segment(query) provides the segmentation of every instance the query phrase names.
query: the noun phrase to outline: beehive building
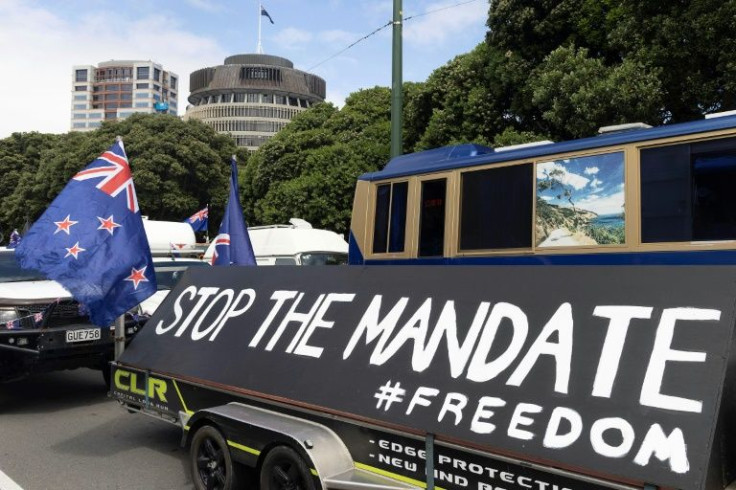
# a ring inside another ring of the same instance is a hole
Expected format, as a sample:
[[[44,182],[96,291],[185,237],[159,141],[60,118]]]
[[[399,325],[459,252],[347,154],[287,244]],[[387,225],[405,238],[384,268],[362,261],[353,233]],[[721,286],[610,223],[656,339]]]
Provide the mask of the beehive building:
[[[247,148],[251,152],[255,151],[289,122],[294,116],[315,104],[324,101],[326,93],[326,83],[322,78],[294,68],[290,60],[277,56],[261,54],[241,54],[227,57],[222,65],[200,69],[190,74],[190,92],[185,119],[199,119],[219,132],[230,134],[238,146]]]

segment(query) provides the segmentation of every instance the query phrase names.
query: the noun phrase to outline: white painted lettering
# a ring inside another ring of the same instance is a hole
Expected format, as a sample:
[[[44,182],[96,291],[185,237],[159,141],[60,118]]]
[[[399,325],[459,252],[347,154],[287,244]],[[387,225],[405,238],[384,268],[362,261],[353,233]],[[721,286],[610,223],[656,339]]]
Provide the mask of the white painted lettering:
[[[210,296],[216,295],[220,288],[214,287],[202,287],[197,291],[197,295],[200,297],[196,304],[190,309],[189,313],[175,334],[176,337],[180,337],[184,332],[192,321],[196,318],[200,310]]]
[[[171,324],[165,327],[164,328],[162,319],[156,326],[155,331],[157,335],[162,335],[174,328],[181,318],[183,313],[183,309],[181,303],[185,296],[189,296],[189,299],[193,299],[196,295],[197,288],[194,286],[189,286],[181,292],[174,302],[174,306],[175,318]]]
[[[646,466],[653,454],[659,460],[663,462],[669,460],[671,470],[676,473],[683,474],[689,472],[689,463],[687,455],[687,449],[681,429],[676,428],[667,436],[659,424],[653,424],[648,431],[636,456],[634,462],[642,466]]]
[[[479,401],[477,408],[471,423],[471,431],[480,434],[490,434],[495,430],[496,426],[489,422],[484,421],[483,419],[490,419],[495,412],[491,410],[487,410],[488,407],[502,407],[506,405],[505,401],[496,397],[482,396]]]
[[[543,409],[540,405],[525,403],[519,403],[514,410],[507,432],[508,436],[514,438],[525,440],[530,440],[534,438],[534,433],[519,428],[519,426],[531,426],[535,422],[533,418],[523,415],[526,413],[541,413]]]
[[[522,310],[516,306],[508,303],[500,302],[494,306],[484,327],[480,340],[470,363],[467,374],[467,379],[478,382],[486,382],[494,378],[511,364],[521,350],[528,334],[528,319]],[[492,347],[501,322],[505,319],[510,319],[513,330],[512,339],[506,350],[494,360],[487,362],[487,357]]]
[[[554,358],[556,368],[555,391],[560,393],[567,394],[570,374],[573,340],[573,324],[572,311],[570,303],[563,303],[545,326],[542,331],[507,382],[508,385],[520,386],[541,355],[550,355]],[[556,332],[558,336],[558,342],[550,342],[549,340]]]
[[[653,308],[649,307],[625,306],[597,306],[592,314],[596,316],[610,319],[598,366],[593,388],[592,396],[610,398],[612,389],[618,370],[629,325],[632,319],[650,319]]]
[[[365,335],[365,344],[368,345],[378,339],[377,344],[374,349],[370,359],[370,363],[376,365],[381,365],[384,361],[378,362],[380,354],[387,342],[408,302],[408,298],[404,297],[400,299],[387,315],[381,320],[379,319],[382,297],[381,295],[376,295],[369,306],[366,310],[343,353],[343,359],[347,359],[353,351],[356,345],[363,335]]]
[[[462,411],[468,403],[468,397],[460,393],[450,392],[446,396],[438,417],[438,422],[442,422],[443,418],[448,412],[452,412],[455,416],[454,425],[458,425],[462,419]]]
[[[719,321],[721,313],[719,310],[691,308],[670,308],[663,311],[657,331],[651,356],[642,387],[640,398],[640,404],[648,406],[679,411],[700,413],[702,409],[702,401],[662,394],[661,387],[664,378],[665,366],[668,361],[679,362],[704,362],[706,358],[706,352],[686,351],[671,349],[671,345],[674,335],[675,324],[678,320],[695,321]]]
[[[556,407],[552,412],[545,434],[543,441],[544,447],[557,449],[566,448],[575,442],[581,434],[583,429],[582,417],[574,410],[564,407]],[[569,423],[570,427],[568,433],[560,434],[560,425],[563,419]]]
[[[597,420],[593,423],[590,433],[590,440],[595,452],[603,456],[614,458],[619,458],[625,456],[630,450],[634,442],[635,435],[634,430],[630,424],[625,420],[621,418],[611,417],[613,418],[605,418]],[[612,445],[604,440],[604,433],[609,430],[614,430],[619,432],[621,437],[621,443],[617,446]]]
[[[297,294],[297,291],[278,290],[273,293],[270,299],[272,300],[276,300],[276,304],[273,307],[264,321],[263,321],[255,335],[251,340],[248,347],[256,347],[285,303],[288,300],[295,298]]]
[[[430,406],[432,402],[428,399],[423,397],[425,395],[435,397],[439,393],[438,389],[428,387],[420,386],[415,392],[410,402],[406,412],[407,415],[412,414],[411,413],[416,405],[424,406],[425,407]]]

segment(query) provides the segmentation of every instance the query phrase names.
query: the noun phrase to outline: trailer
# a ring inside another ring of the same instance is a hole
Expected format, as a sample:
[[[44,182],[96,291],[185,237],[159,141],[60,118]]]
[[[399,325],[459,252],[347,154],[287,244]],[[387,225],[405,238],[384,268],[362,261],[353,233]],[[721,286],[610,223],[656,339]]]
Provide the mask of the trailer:
[[[181,426],[183,445],[189,445],[192,475],[197,488],[237,488],[242,465],[256,469],[260,489],[378,489],[429,488],[493,490],[673,489],[718,490],[735,488],[736,460],[734,453],[734,311],[736,267],[593,266],[530,268],[491,266],[457,267],[427,266],[308,268],[278,267],[191,268],[112,368],[111,397],[131,409]]]

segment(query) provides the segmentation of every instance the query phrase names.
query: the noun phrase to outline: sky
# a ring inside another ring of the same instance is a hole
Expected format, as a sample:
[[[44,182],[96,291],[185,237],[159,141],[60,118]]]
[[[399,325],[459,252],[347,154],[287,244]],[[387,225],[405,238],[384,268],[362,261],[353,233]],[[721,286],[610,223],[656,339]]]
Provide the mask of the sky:
[[[295,68],[313,73],[326,80],[328,101],[340,107],[349,93],[376,86],[391,86],[392,28],[387,27],[347,50],[348,46],[392,20],[393,0],[261,0],[275,24],[259,14],[259,0],[0,0],[0,139],[16,132],[64,133],[70,130],[72,71],[73,65],[92,65],[111,60],[152,60],[180,76],[179,115],[184,113],[189,93],[189,75],[195,70],[222,64],[227,56],[256,52],[260,19],[262,52],[291,59]],[[423,81],[436,69],[459,55],[471,50],[485,38],[488,0],[403,0],[403,81]]]

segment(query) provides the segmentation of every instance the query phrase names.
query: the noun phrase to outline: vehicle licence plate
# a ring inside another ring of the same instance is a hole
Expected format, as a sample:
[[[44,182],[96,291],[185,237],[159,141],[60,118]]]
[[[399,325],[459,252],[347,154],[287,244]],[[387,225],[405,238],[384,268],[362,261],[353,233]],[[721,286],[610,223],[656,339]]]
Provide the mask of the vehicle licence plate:
[[[86,329],[70,330],[66,332],[66,343],[92,341],[101,339],[101,328],[92,328],[90,329]]]

